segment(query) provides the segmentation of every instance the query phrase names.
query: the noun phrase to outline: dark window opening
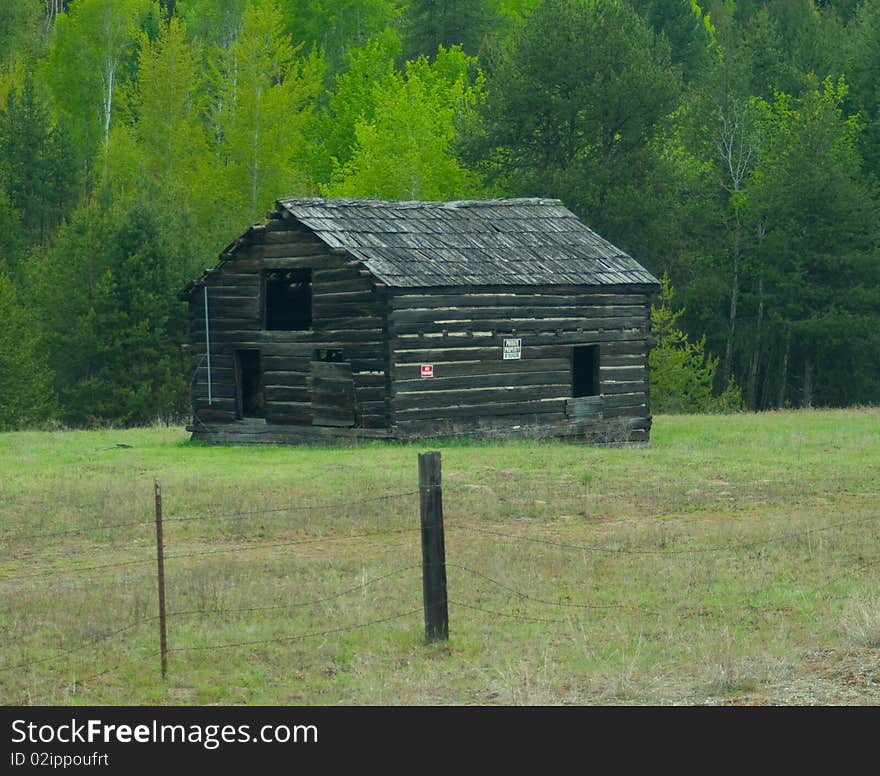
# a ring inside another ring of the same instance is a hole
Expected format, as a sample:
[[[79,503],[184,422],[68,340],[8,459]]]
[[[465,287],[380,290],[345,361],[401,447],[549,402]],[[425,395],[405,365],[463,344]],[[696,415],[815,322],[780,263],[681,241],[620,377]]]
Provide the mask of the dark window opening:
[[[311,269],[291,269],[289,270],[267,270],[264,275],[264,293],[265,305],[264,309],[265,325],[266,330],[306,330],[311,328],[312,316]]]
[[[598,396],[600,392],[599,371],[599,346],[595,345],[574,347],[572,355],[572,397]]]
[[[259,350],[239,350],[235,352],[236,374],[236,386],[237,390],[236,401],[238,418],[265,418],[265,405],[260,354]]]
[[[325,363],[341,363],[345,361],[342,349],[316,349],[314,352],[314,361],[317,361]]]

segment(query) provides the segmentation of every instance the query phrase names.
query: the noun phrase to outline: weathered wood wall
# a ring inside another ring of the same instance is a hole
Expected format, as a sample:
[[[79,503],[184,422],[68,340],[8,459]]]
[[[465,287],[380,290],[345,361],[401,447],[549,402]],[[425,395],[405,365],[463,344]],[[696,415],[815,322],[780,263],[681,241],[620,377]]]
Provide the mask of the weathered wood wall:
[[[391,389],[391,420],[394,436],[403,439],[433,434],[480,433],[592,437],[614,441],[646,441],[650,426],[647,364],[650,304],[647,287],[594,288],[570,287],[449,289],[426,291],[394,290],[389,297],[388,323]],[[572,350],[577,345],[599,345],[600,397],[572,398]],[[502,345],[505,338],[522,338],[522,357],[518,360],[502,360]],[[422,364],[432,364],[434,377],[421,378]]]
[[[199,281],[208,287],[213,401],[208,404],[203,287],[197,284],[190,293],[191,342],[195,368],[193,387],[195,437],[223,442],[300,441],[346,438],[392,437],[403,439],[456,434],[554,436],[619,441],[646,441],[650,430],[648,355],[650,288],[632,285],[616,287],[497,287],[420,289],[386,288],[342,251],[334,251],[295,221],[278,213],[264,225],[254,227],[224,253],[221,264]],[[269,269],[311,268],[312,326],[308,331],[281,331],[263,329],[262,274]],[[266,419],[237,418],[235,350],[260,351]],[[572,398],[572,349],[585,345],[599,346],[599,395]],[[521,359],[502,359],[504,339],[522,339]],[[343,364],[318,364],[317,351],[341,351]],[[434,377],[422,378],[421,365],[432,364]]]
[[[192,349],[195,371],[192,391],[195,435],[208,424],[227,423],[236,420],[235,350],[258,349],[261,357],[267,423],[298,425],[343,425],[346,412],[333,413],[332,396],[323,387],[313,385],[312,363],[318,350],[341,350],[343,359],[350,364],[354,397],[340,391],[340,401],[356,406],[352,423],[359,428],[384,428],[388,426],[386,377],[387,353],[384,343],[384,299],[369,275],[343,255],[334,254],[309,232],[279,217],[249,231],[225,256],[220,266],[203,279],[207,285],[211,350],[212,403],[208,402],[205,338],[204,292],[199,284],[191,290],[189,303]],[[307,268],[312,270],[312,329],[297,331],[264,330],[261,294],[261,273],[268,269]],[[319,414],[316,418],[312,399],[319,390]]]

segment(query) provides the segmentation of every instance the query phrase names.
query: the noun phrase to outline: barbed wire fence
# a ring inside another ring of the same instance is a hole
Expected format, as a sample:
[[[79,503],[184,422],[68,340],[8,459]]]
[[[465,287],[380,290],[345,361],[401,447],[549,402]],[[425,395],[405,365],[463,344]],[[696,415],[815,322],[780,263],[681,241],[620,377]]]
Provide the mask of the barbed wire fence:
[[[423,614],[425,642],[449,639],[449,606],[460,613],[473,612],[492,617],[546,625],[576,625],[578,612],[625,612],[647,615],[683,613],[687,608],[712,609],[707,603],[663,604],[627,601],[571,601],[539,595],[458,560],[446,560],[445,533],[485,537],[496,546],[536,546],[555,552],[585,555],[655,557],[671,560],[729,556],[804,541],[832,532],[843,534],[871,524],[880,524],[880,513],[855,517],[767,537],[699,547],[683,546],[632,547],[624,543],[586,544],[483,525],[459,516],[444,521],[440,452],[419,455],[419,489],[341,501],[194,514],[163,515],[160,483],[155,483],[155,520],[123,521],[49,532],[11,533],[0,536],[0,546],[62,537],[104,535],[133,529],[156,533],[155,551],[147,556],[143,539],[136,544],[142,556],[110,562],[43,567],[24,573],[0,574],[0,586],[29,585],[65,577],[140,567],[156,567],[157,613],[141,616],[48,655],[0,664],[0,674],[25,671],[76,655],[82,655],[104,643],[117,642],[141,628],[155,627],[157,648],[141,649],[140,660],[157,658],[163,679],[175,667],[168,660],[176,655],[292,643],[371,628]],[[314,545],[403,536],[407,546],[415,546],[415,533],[421,536],[421,563],[403,564],[326,595],[277,603],[230,607],[218,606],[165,611],[165,563],[170,564],[173,574],[177,561],[271,549],[292,549]],[[184,619],[310,609],[351,596],[396,578],[412,577],[414,585],[419,570],[422,578],[422,606],[402,608],[342,624],[271,637],[186,645],[175,641],[173,623]],[[281,541],[253,541],[183,552],[165,552],[166,528],[200,522],[224,520],[235,523],[317,513],[348,514],[362,507],[398,501],[414,505],[418,495],[419,524],[321,536],[311,536]],[[470,589],[467,579],[478,581],[521,601],[541,608],[538,614],[504,610],[448,592],[447,572],[453,576],[453,589],[463,593]],[[847,569],[822,581],[826,600],[846,599],[850,594],[832,592],[837,583],[880,565],[880,547],[863,547],[839,559]],[[50,561],[55,565],[94,556],[94,547],[55,555]],[[5,563],[25,564],[40,561],[39,551],[12,553]],[[97,672],[79,676],[73,684],[83,684],[125,665],[125,658]],[[754,601],[734,605],[715,605],[723,614],[735,609],[753,611]],[[452,492],[474,493],[452,487]]]

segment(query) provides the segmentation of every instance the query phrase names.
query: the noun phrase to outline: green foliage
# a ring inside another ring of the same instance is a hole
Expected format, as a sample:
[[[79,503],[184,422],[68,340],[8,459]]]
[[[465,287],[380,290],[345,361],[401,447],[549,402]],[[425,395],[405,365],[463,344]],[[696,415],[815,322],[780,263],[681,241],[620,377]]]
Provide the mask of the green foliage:
[[[719,360],[705,350],[705,337],[692,343],[688,335],[678,327],[683,311],[673,309],[674,289],[665,273],[661,282],[661,293],[657,304],[651,307],[651,329],[655,342],[649,356],[651,387],[651,405],[653,413],[713,413],[738,411],[742,409],[742,394],[732,378],[719,396],[715,396],[713,391]]]
[[[743,387],[750,408],[877,401],[880,391],[880,90],[880,2],[876,0],[430,0],[72,0],[63,3],[22,0],[0,4],[0,270],[16,284],[15,313],[47,333],[64,418],[141,421],[153,411],[174,412],[182,395],[176,351],[161,351],[160,336],[177,341],[176,277],[181,284],[213,262],[217,251],[282,195],[301,194],[439,199],[481,196],[551,196],[561,198],[596,230],[658,273],[666,268],[681,291],[682,306],[670,328],[689,338],[668,351],[700,379],[701,402],[730,377]],[[112,330],[168,369],[129,370]],[[127,243],[123,225],[130,217],[144,245]],[[126,289],[123,274],[138,278],[145,299]],[[138,375],[150,391],[136,389],[129,375]],[[153,321],[142,330],[132,320]]]
[[[500,3],[496,0],[408,0],[405,22],[405,52],[408,59],[416,59],[420,56],[434,56],[440,46],[447,50],[455,46],[460,46],[468,53],[474,55],[478,53],[485,38],[491,29],[496,26]]]
[[[21,59],[32,59],[41,52],[44,27],[42,0],[12,0],[0,4],[0,68],[13,66]]]
[[[68,13],[57,16],[47,58],[43,62],[43,77],[48,84],[60,113],[70,128],[77,147],[84,158],[90,158],[96,153],[100,142],[107,143],[121,88],[131,77],[134,66],[138,33],[150,13],[159,13],[150,0],[78,0],[72,4]]]
[[[48,106],[36,95],[33,79],[27,75],[21,90],[14,87],[8,93],[5,106],[0,111],[0,180],[3,184],[7,201],[20,212],[22,227],[30,233],[32,241],[41,242],[57,224],[72,196],[76,182],[76,168],[70,136],[62,125],[52,125]]]
[[[307,49],[317,47],[322,50],[329,63],[334,69],[339,67],[351,52],[373,38],[386,32],[392,32],[398,27],[403,3],[399,0],[287,0],[281,4],[285,27],[295,43],[304,42]]]
[[[515,195],[551,195],[561,198],[601,233],[625,249],[633,250],[644,260],[650,260],[649,249],[639,250],[636,236],[657,218],[665,218],[662,203],[667,199],[661,162],[649,142],[659,122],[673,110],[681,84],[679,69],[671,64],[669,42],[656,36],[630,6],[618,0],[599,2],[595,0],[548,0],[534,10],[506,43],[485,62],[488,98],[479,110],[479,121],[464,125],[464,136],[458,147],[462,158],[502,190]]]
[[[28,288],[42,309],[62,419],[75,424],[106,422],[142,424],[183,411],[186,406],[186,378],[179,349],[186,334],[185,314],[175,297],[184,280],[178,246],[169,243],[162,213],[137,197],[119,198],[106,210],[94,199],[79,209],[61,229],[51,247],[34,256],[29,266]]]
[[[283,196],[308,193],[313,184],[309,161],[312,155],[306,130],[322,85],[324,61],[317,51],[300,57],[301,46],[294,47],[288,34],[283,31],[283,18],[275,0],[258,0],[245,9],[240,37],[228,48],[216,50],[211,97],[212,102],[211,117],[215,135],[215,152],[220,160],[220,175],[229,213],[239,224],[258,220],[274,199]]]
[[[39,323],[29,309],[21,303],[16,289],[10,277],[0,271],[0,380],[0,431],[39,423],[52,414],[54,402],[51,381],[51,374],[40,334]]]
[[[359,117],[354,126],[355,141],[349,161],[337,164],[331,182],[321,189],[327,196],[361,196],[392,199],[422,199],[433,200],[463,198],[478,195],[480,188],[477,177],[459,165],[449,148],[454,135],[453,123],[457,111],[472,109],[481,97],[482,84],[479,78],[472,82],[469,74],[474,63],[459,47],[448,50],[440,47],[432,64],[424,57],[407,63],[405,73],[393,71],[373,85],[371,118]]]

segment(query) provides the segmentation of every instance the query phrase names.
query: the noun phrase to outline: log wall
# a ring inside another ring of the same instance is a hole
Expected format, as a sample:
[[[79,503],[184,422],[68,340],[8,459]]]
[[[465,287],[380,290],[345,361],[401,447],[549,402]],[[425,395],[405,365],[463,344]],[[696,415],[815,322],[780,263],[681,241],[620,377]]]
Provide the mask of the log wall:
[[[391,394],[390,418],[394,436],[403,439],[445,434],[534,435],[595,438],[614,442],[647,440],[651,422],[648,401],[649,289],[543,288],[500,288],[462,289],[438,289],[433,292],[397,290],[389,297],[388,327]],[[572,399],[572,355],[574,346],[599,345],[599,395]],[[503,340],[521,338],[521,359],[503,360]],[[433,378],[421,377],[422,364],[433,367]]]
[[[308,231],[278,219],[253,229],[225,257],[221,265],[202,280],[208,289],[212,403],[208,403],[208,388],[203,287],[197,285],[190,294],[190,325],[194,372],[192,391],[196,437],[211,424],[237,421],[234,351],[251,348],[260,352],[267,426],[288,424],[293,434],[296,426],[343,425],[366,429],[388,428],[386,376],[388,354],[384,345],[385,300],[369,274],[359,271],[357,262],[333,253]],[[312,325],[309,330],[287,331],[263,329],[262,273],[267,269],[308,268],[312,270]],[[350,388],[339,392],[340,408],[336,413],[323,371],[316,379],[313,363],[321,360],[320,351],[341,351],[341,357],[350,367]]]

